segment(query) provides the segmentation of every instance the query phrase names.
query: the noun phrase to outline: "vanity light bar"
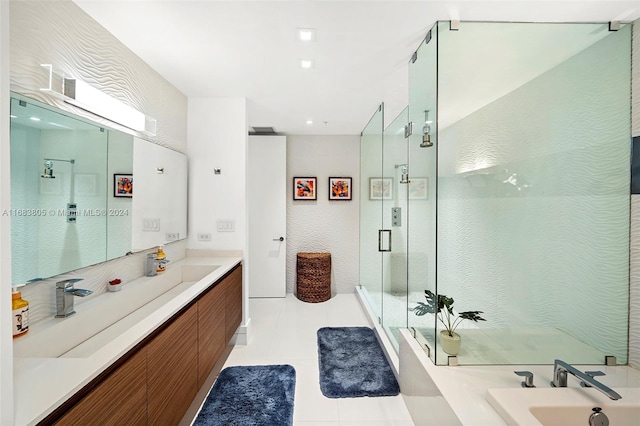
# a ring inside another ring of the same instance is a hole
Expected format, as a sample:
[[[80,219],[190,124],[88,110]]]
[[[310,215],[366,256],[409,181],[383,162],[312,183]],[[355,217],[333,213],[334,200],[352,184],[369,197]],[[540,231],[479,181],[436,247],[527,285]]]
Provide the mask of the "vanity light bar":
[[[91,86],[82,80],[70,78],[64,78],[63,85],[63,93],[65,97],[65,101],[85,110],[102,117],[137,131],[146,131],[146,118],[144,114],[116,99]]]

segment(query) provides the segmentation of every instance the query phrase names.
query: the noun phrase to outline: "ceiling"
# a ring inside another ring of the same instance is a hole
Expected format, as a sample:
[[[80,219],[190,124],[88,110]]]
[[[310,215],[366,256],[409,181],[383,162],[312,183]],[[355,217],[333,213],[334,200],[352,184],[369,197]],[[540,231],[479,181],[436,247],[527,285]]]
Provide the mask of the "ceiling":
[[[330,1],[296,0],[291,1],[141,0],[74,0],[79,6],[188,97],[247,97],[248,123],[251,127],[272,127],[281,134],[358,135],[380,103],[384,102],[387,123],[407,105],[407,66],[409,59],[433,24],[439,20],[581,22],[631,21],[640,18],[640,1],[529,1],[511,0],[489,1]],[[297,40],[296,28],[314,28],[317,34],[311,43]],[[309,69],[300,68],[300,59],[312,59],[315,65]]]

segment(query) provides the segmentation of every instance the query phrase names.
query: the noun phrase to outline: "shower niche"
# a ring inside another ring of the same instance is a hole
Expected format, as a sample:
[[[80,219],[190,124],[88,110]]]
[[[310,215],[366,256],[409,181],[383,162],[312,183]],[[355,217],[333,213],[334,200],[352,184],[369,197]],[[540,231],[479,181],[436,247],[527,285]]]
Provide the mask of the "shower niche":
[[[574,364],[604,364],[606,356],[614,356],[619,364],[627,363],[629,307],[629,239],[631,24],[610,32],[608,24],[554,23],[499,23],[463,22],[454,30],[449,22],[438,22],[432,27],[409,62],[409,105],[393,119],[381,104],[361,134],[361,239],[359,291],[397,352],[398,329],[409,328],[437,365],[552,364],[557,357]],[[425,290],[455,299],[454,313],[478,309],[486,322],[462,321],[456,330],[463,341],[455,360],[442,350],[438,332],[444,328],[435,314],[418,315],[412,310],[421,302],[426,303]],[[370,197],[370,179],[381,179],[390,185],[389,195],[380,199]]]

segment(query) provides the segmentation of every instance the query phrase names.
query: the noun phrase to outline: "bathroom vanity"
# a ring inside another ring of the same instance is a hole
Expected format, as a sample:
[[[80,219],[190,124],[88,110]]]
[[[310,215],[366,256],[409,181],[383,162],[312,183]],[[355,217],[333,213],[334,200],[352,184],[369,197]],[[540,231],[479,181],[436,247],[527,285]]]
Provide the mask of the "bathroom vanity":
[[[16,424],[94,424],[96,419],[109,424],[177,424],[222,355],[242,320],[242,266],[240,257],[188,257],[169,265],[165,273],[155,277],[144,277],[126,284],[120,292],[99,294],[93,301],[78,305],[76,314],[68,318],[54,318],[36,323],[28,335],[15,341],[15,378]]]

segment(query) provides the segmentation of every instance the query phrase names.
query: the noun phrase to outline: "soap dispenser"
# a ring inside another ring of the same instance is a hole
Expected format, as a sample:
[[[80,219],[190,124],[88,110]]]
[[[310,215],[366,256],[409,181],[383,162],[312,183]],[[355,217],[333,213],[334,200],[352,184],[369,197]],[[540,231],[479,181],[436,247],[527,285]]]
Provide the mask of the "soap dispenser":
[[[161,273],[165,272],[166,264],[166,255],[163,250],[163,246],[162,245],[158,247],[158,248],[156,256],[156,271],[157,273]]]
[[[17,291],[20,286],[12,286],[12,330],[14,338],[26,334],[29,328],[29,302],[21,298],[21,292]]]

